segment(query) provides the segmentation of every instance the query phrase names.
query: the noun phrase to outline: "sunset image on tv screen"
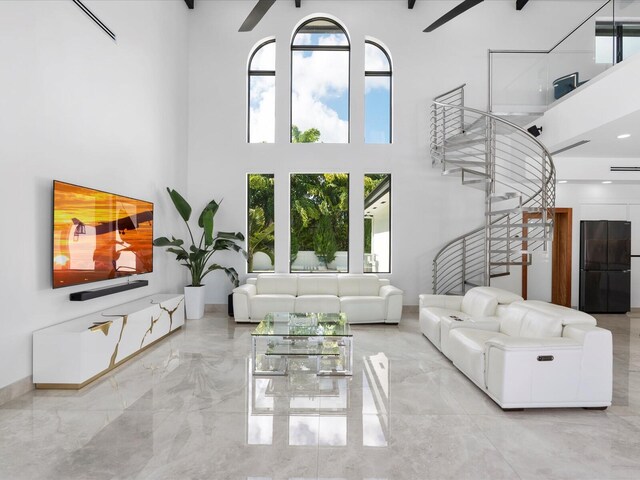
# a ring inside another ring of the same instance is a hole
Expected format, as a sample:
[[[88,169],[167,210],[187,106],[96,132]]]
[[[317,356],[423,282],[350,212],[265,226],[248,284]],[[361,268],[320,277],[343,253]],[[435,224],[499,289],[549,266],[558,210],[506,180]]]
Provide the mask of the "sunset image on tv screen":
[[[153,267],[153,203],[78,186],[54,180],[53,259],[53,288],[101,280],[105,280],[135,274],[151,272]]]

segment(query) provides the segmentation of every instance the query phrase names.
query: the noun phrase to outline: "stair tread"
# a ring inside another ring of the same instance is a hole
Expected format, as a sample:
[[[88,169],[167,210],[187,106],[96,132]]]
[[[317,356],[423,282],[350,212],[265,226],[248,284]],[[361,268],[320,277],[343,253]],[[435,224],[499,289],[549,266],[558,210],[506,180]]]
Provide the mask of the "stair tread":
[[[493,224],[489,225],[488,228],[540,228],[549,227],[553,224],[548,222],[546,223],[520,223],[500,224],[499,225]]]
[[[500,277],[507,276],[511,275],[511,272],[502,272],[504,273],[493,274],[489,274],[490,278],[496,278]]]
[[[468,136],[464,135],[463,136],[451,137],[449,139],[445,139],[444,143],[447,148],[456,147],[461,147],[475,145],[484,144],[486,140],[483,136],[477,136],[477,138],[464,138]]]
[[[523,255],[530,255],[533,253],[529,250],[522,249],[516,248],[508,250],[504,249],[499,249],[491,250],[490,253],[493,257],[500,257],[499,260],[504,262],[504,257],[516,256]]]
[[[500,201],[518,198],[522,198],[522,194],[521,194],[517,192],[506,192],[500,194],[494,193],[490,194],[489,197],[491,201]]]
[[[494,242],[504,242],[508,241],[513,242],[527,241],[529,242],[546,241],[546,239],[539,237],[488,237],[488,240]]]

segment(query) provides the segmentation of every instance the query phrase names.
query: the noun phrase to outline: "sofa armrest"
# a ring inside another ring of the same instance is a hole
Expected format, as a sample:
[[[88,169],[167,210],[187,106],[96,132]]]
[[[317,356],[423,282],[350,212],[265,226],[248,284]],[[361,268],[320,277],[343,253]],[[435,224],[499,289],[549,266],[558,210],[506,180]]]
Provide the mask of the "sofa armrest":
[[[613,366],[612,337],[611,331],[588,324],[567,325],[563,331],[563,337],[581,343],[583,350],[580,389],[581,393],[586,392],[598,392],[606,403],[610,404],[612,399]]]
[[[385,285],[380,288],[379,295],[386,299],[386,312],[385,323],[391,323],[395,324],[399,323],[402,315],[403,301],[403,291],[391,285]]]
[[[393,286],[389,285],[385,285],[385,286],[380,287],[379,295],[384,298],[386,298],[390,296],[391,295],[403,295],[403,291]]]
[[[579,342],[570,338],[558,337],[533,338],[531,337],[512,337],[506,336],[489,339],[485,344],[486,349],[493,347],[507,351],[534,351],[539,352],[554,351],[566,349],[574,350],[577,349],[582,349],[582,344]]]
[[[611,343],[612,336],[610,331],[599,327],[587,324],[565,325],[562,336],[565,338],[569,338],[579,342],[584,345],[588,344],[591,341],[600,340],[604,342],[605,347],[607,343]]]
[[[237,322],[246,322],[250,321],[250,311],[251,299],[256,293],[256,286],[252,284],[247,284],[237,287],[233,291],[233,295],[234,317]]]
[[[250,297],[256,294],[257,290],[256,291],[256,286],[251,284],[245,284],[240,286],[233,289],[234,296],[236,294],[246,295],[246,296]]]
[[[452,319],[452,318],[444,315],[441,319],[441,328],[443,328],[446,322],[448,331],[458,328],[466,328],[499,332],[500,322],[496,317],[478,317],[459,320]]]
[[[419,308],[428,307],[437,307],[446,308],[452,310],[460,311],[462,303],[463,296],[447,295],[421,294],[419,297]]]
[[[448,316],[441,316],[440,329],[440,348],[444,355],[450,358],[449,341],[449,333],[453,330],[460,328],[491,331],[495,332],[499,332],[500,322],[496,317],[484,317],[470,318],[461,312],[460,314],[466,317],[461,320],[456,320]]]

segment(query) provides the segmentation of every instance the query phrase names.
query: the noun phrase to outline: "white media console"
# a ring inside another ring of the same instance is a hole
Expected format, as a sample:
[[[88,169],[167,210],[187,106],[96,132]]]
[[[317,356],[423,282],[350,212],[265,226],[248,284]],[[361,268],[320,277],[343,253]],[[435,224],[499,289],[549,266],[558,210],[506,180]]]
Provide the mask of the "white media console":
[[[33,381],[37,388],[53,388],[76,389],[81,388],[184,325],[184,296],[179,294],[157,294],[99,312],[39,330],[33,333]]]

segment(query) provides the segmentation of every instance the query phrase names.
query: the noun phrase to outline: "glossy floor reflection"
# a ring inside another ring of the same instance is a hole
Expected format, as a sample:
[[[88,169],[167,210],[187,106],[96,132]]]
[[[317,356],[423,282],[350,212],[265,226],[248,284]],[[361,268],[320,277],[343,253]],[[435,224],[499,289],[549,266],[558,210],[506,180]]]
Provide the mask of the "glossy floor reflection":
[[[249,480],[354,479],[595,479],[640,478],[640,319],[621,315],[599,316],[600,325],[611,329],[614,335],[614,405],[604,412],[579,409],[542,409],[505,413],[452,366],[419,332],[416,317],[404,318],[401,326],[354,325],[354,377],[317,377],[307,374],[285,377],[251,377],[249,359],[251,325],[236,325],[225,316],[209,314],[202,320],[189,322],[184,329],[81,391],[34,391],[0,407],[0,479],[236,479]]]

